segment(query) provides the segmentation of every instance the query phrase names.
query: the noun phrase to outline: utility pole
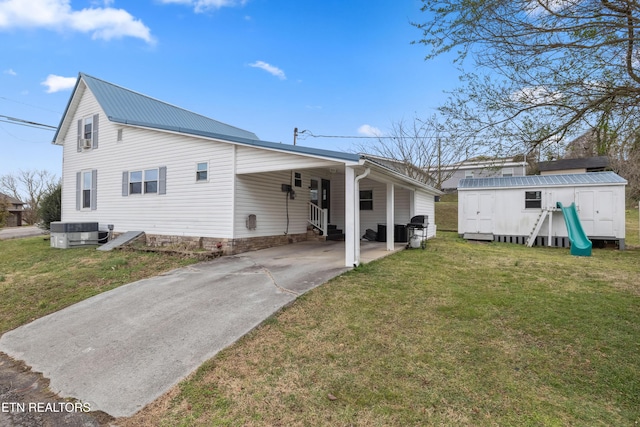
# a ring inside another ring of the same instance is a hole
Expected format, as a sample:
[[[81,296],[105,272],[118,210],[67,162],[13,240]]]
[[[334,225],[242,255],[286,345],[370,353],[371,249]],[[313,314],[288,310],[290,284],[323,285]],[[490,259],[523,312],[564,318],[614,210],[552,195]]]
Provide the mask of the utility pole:
[[[295,147],[296,143],[296,142],[298,134],[298,128],[296,127],[295,126],[294,131],[293,144]]]

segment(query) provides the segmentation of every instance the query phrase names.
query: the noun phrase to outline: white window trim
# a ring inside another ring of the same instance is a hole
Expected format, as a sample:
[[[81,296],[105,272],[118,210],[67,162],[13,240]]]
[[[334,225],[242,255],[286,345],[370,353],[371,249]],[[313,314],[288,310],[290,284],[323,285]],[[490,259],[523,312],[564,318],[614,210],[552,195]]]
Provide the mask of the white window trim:
[[[360,189],[359,198],[359,206],[360,210],[369,211],[373,211],[374,209],[374,194],[373,189]],[[360,207],[363,201],[366,202],[371,202],[371,209],[363,209]],[[362,192],[371,192],[371,198],[362,198]]]
[[[91,210],[92,190],[93,184],[92,174],[92,170],[82,170],[81,173],[81,187],[80,206],[81,210],[86,211]],[[87,174],[89,177],[89,189],[85,188],[85,177]],[[88,197],[88,206],[85,206],[85,191],[89,190]]]
[[[159,194],[160,176],[160,171],[158,167],[153,168],[146,168],[137,170],[129,171],[128,174],[128,196],[142,196],[146,195]],[[147,171],[156,171],[156,192],[147,192],[145,184],[147,182],[154,182],[145,180]],[[132,193],[131,188],[132,183],[140,183],[140,192]],[[141,173],[141,181],[133,181],[131,175],[135,173]]]
[[[197,162],[195,166],[195,182],[198,183],[204,183],[209,182],[210,172],[210,165],[208,161],[204,161],[200,162]],[[198,179],[198,176],[199,172],[203,172],[197,168],[202,164],[206,164],[206,179]]]

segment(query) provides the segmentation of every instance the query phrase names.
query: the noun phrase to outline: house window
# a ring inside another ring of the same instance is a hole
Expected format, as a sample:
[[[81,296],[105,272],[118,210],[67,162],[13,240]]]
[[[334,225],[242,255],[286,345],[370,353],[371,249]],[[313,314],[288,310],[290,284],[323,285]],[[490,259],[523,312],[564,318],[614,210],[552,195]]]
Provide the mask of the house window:
[[[144,194],[151,193],[158,193],[158,169],[144,170]]]
[[[506,168],[502,170],[502,177],[512,177],[514,173],[514,169],[512,168]]]
[[[196,172],[196,181],[198,182],[207,181],[208,179],[208,163],[206,162],[200,162],[202,163],[197,163]]]
[[[474,177],[474,172],[472,171],[465,171],[465,178],[469,178],[473,179]]]
[[[94,114],[96,115],[86,117],[77,121],[77,136],[78,142],[77,151],[79,152],[90,149],[98,149],[98,136],[99,114]]]
[[[294,186],[297,187],[301,188],[302,186],[302,177],[301,173],[297,172],[295,172],[294,175]]]
[[[84,210],[88,209],[92,210],[96,210],[97,194],[97,170],[89,170],[85,171],[77,172],[76,177],[76,210]]]
[[[541,196],[541,191],[526,191],[525,194],[525,208],[541,208],[542,203]]]
[[[129,194],[142,194],[142,171],[133,171],[129,173]]]
[[[84,119],[83,134],[83,138],[86,140],[90,140],[92,139],[93,127],[93,117],[88,117]]]
[[[92,171],[82,172],[82,206],[81,204],[82,209],[91,209],[91,200],[92,178]]]
[[[167,168],[163,165],[162,167],[144,170],[132,171],[124,171],[122,174],[122,196],[127,196],[135,194],[166,194],[166,180]]]
[[[133,171],[129,172],[129,194],[139,194],[158,193],[158,169],[148,169],[150,170],[138,171]]]
[[[360,190],[360,210],[373,210],[373,191],[371,190]]]

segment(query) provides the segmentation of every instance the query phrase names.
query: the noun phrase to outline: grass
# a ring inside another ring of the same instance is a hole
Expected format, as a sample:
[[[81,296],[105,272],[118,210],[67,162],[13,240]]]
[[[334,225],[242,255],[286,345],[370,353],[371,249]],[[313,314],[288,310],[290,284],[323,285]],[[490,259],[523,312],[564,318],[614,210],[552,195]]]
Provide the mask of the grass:
[[[640,421],[640,283],[638,273],[639,249],[624,251],[595,249],[591,258],[572,257],[566,249],[521,246],[501,243],[475,244],[459,239],[455,233],[442,233],[423,250],[404,251],[355,269],[306,294],[276,316],[201,367],[192,376],[131,419],[119,421],[119,425],[206,426],[342,426],[435,425],[490,426],[637,425]]]
[[[442,195],[439,202],[435,203],[435,214],[437,222],[437,227],[438,231],[457,231],[458,227],[458,192]]]
[[[64,250],[51,248],[48,240],[41,237],[0,241],[0,312],[0,334],[21,325],[97,294],[124,284],[195,262],[194,261],[153,253],[122,252],[118,251],[104,252],[98,251],[93,247]]]

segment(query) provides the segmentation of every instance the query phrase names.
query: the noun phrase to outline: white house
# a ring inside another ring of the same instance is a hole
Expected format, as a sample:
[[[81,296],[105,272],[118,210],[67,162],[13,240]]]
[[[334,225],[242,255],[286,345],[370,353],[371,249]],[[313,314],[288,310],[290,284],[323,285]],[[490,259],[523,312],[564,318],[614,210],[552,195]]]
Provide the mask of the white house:
[[[145,231],[148,244],[161,245],[170,242],[191,242],[206,248],[221,246],[228,254],[308,239],[307,229],[312,226],[327,234],[330,227],[344,231],[346,266],[358,265],[360,238],[368,228],[376,229],[378,223],[407,224],[413,215],[428,215],[430,224],[427,235],[435,236],[434,199],[440,192],[366,156],[263,141],[253,133],[205,117],[93,77],[81,72],[53,141],[63,147],[62,222],[96,222],[114,225],[114,232]],[[387,227],[387,249],[393,249],[394,227]]]
[[[574,202],[583,229],[591,241],[617,241],[620,249],[625,249],[625,180],[613,172],[594,172],[594,173],[465,179],[460,182],[458,189],[459,200],[458,211],[458,233],[468,239],[491,240],[505,242],[565,247],[569,245],[567,229],[561,211],[557,210],[557,201],[568,207]]]

